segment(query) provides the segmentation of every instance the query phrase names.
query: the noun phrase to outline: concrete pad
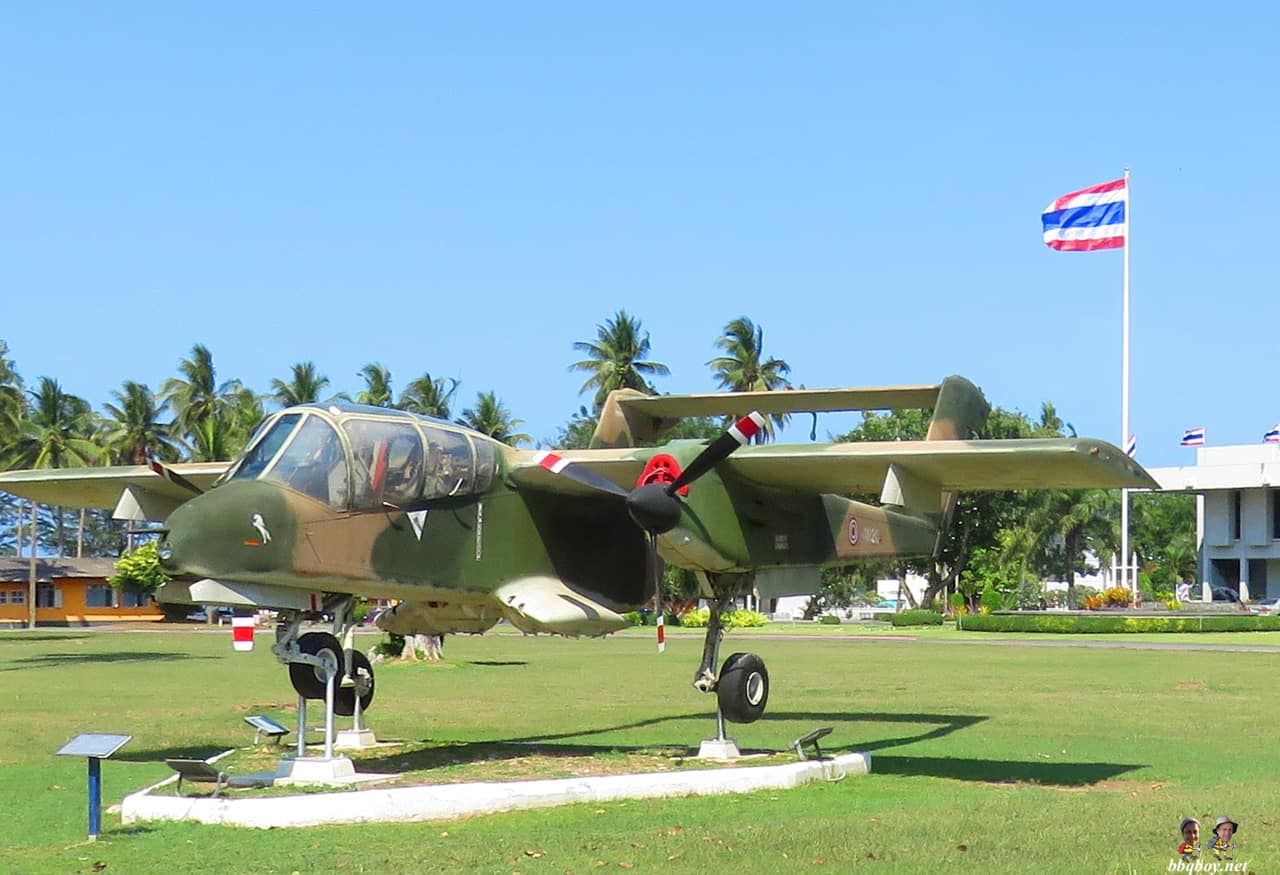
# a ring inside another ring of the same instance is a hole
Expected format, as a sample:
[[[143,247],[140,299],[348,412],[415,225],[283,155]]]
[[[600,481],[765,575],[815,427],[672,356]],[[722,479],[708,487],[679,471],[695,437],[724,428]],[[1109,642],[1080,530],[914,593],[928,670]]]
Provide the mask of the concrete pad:
[[[707,739],[701,741],[696,759],[726,762],[732,762],[741,759],[742,755],[734,739]]]
[[[779,765],[516,782],[431,785],[401,788],[372,788],[356,791],[256,799],[192,798],[150,795],[150,788],[124,798],[121,815],[124,824],[158,820],[183,820],[264,828],[349,823],[408,822],[442,820],[507,811],[579,803],[598,803],[628,799],[715,795],[794,787],[817,780],[839,780],[848,775],[870,773],[871,754],[860,752],[827,758]]]
[[[337,750],[361,750],[373,748],[378,744],[374,733],[370,728],[341,730],[336,733],[333,746]]]

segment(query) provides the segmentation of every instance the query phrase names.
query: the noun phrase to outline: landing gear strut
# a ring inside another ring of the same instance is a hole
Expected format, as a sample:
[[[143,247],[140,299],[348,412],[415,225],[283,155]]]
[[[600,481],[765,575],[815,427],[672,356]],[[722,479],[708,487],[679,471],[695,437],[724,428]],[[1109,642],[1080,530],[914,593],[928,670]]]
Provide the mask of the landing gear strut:
[[[737,588],[730,586],[724,588],[716,587],[717,596],[711,601],[701,664],[694,676],[693,686],[701,692],[715,692],[717,696],[717,738],[702,741],[698,757],[717,759],[735,759],[740,756],[736,743],[725,735],[725,721],[742,724],[754,722],[762,716],[767,704],[769,689],[769,676],[763,660],[755,654],[735,653],[726,659],[717,678],[715,671],[720,645],[724,632],[721,615],[731,606]]]
[[[303,615],[297,611],[281,611],[273,652],[279,662],[287,665],[291,683],[298,695],[297,759],[305,758],[305,744],[307,700],[316,699],[325,702],[324,761],[332,761],[334,747],[358,748],[373,745],[373,733],[362,726],[363,712],[373,702],[374,678],[372,667],[364,654],[353,649],[354,627],[352,620],[353,598],[343,595],[326,603],[326,609],[332,611],[334,633],[314,632],[299,634]],[[334,715],[354,717],[354,729],[337,733],[335,746]]]

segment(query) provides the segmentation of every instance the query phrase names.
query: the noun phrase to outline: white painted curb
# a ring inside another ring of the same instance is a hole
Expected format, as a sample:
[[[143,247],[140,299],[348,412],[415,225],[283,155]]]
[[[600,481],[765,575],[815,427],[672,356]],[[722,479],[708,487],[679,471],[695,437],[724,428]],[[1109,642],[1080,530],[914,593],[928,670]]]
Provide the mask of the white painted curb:
[[[149,788],[124,798],[121,818],[126,825],[143,821],[182,820],[263,828],[312,826],[321,824],[432,821],[521,809],[628,799],[715,795],[794,787],[820,779],[837,780],[847,775],[870,773],[871,755],[862,751],[819,761],[806,761],[780,765],[501,783],[472,783],[394,788],[370,788],[356,791],[254,799],[198,798],[149,795]]]

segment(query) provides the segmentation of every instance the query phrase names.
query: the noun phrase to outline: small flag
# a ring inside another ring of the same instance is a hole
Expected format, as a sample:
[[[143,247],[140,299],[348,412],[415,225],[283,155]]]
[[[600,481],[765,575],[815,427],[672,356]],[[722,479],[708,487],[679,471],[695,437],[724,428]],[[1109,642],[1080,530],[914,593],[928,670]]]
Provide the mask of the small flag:
[[[240,652],[251,651],[254,646],[255,619],[251,616],[234,616],[232,620],[233,642],[233,650]]]
[[[1125,245],[1127,230],[1127,185],[1124,178],[1066,194],[1050,203],[1042,215],[1044,242],[1058,251],[1088,251],[1121,247]]]
[[[1277,424],[1264,434],[1264,442],[1276,443],[1280,443],[1280,424]]]
[[[1130,434],[1125,445],[1125,452],[1128,457],[1132,458],[1136,457],[1137,439],[1135,434]]]
[[[1181,446],[1201,446],[1205,445],[1206,437],[1204,426],[1185,430],[1181,442]]]
[[[665,635],[664,612],[660,609],[657,614],[656,622],[657,636],[657,649],[659,653],[665,652]]]

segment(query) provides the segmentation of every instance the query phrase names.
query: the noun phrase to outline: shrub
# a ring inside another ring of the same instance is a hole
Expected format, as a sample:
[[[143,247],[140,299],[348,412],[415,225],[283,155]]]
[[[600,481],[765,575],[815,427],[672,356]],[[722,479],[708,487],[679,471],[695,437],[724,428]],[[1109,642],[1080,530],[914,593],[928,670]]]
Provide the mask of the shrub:
[[[769,621],[768,617],[758,611],[742,610],[727,611],[721,616],[722,624],[725,628],[744,628],[764,626]],[[709,609],[700,609],[687,612],[680,619],[680,625],[685,627],[704,628],[708,625],[710,614]]]
[[[913,609],[893,614],[890,619],[892,625],[896,627],[915,626],[941,626],[943,622],[943,617],[941,613],[929,610]]]
[[[962,618],[958,625],[967,631],[1006,632],[1071,633],[1153,633],[1251,631],[1280,631],[1280,615],[1241,615],[1154,617],[1136,617],[1113,614],[1099,615],[973,615]]]
[[[622,615],[627,621],[630,626],[640,626],[644,625],[644,616],[638,611],[629,611]]]
[[[1003,609],[1003,598],[1001,594],[992,587],[988,585],[982,592],[980,598],[980,608],[983,613],[989,613]]]
[[[710,613],[709,610],[705,609],[697,609],[686,612],[681,619],[681,625],[685,627],[704,628],[708,625]]]
[[[1117,586],[1106,589],[1101,595],[1107,606],[1117,606],[1126,607],[1132,604],[1133,600],[1133,595],[1132,591],[1124,587]]]
[[[1171,611],[1181,611],[1183,608],[1183,604],[1178,599],[1170,597],[1165,600],[1164,603],[1165,608]]]
[[[1096,611],[1103,607],[1105,601],[1103,596],[1099,594],[1084,595],[1083,604],[1084,609],[1091,611]]]
[[[829,614],[821,616],[818,620],[819,623],[825,625],[840,625],[842,622],[841,618],[836,615]]]

